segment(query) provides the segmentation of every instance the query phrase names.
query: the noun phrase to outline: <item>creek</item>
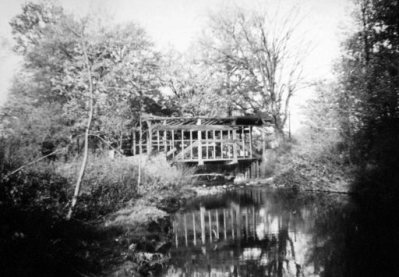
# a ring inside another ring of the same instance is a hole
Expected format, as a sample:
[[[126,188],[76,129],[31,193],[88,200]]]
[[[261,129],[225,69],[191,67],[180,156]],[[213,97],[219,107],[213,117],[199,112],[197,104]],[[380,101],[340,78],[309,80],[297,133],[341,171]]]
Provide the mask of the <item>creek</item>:
[[[171,258],[169,266],[163,271],[162,276],[376,276],[399,276],[398,264],[395,257],[398,257],[398,228],[390,213],[383,210],[376,211],[367,201],[357,201],[346,195],[328,194],[307,194],[247,187],[211,196],[200,197],[190,201],[172,217],[173,233],[173,244],[169,253]]]

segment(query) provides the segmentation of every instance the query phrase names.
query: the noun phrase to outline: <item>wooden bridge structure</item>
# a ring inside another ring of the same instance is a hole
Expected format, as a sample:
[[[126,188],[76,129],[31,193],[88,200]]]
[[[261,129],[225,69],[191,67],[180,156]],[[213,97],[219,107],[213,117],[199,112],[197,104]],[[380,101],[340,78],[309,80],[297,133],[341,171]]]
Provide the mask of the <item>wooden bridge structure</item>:
[[[268,118],[257,117],[253,116],[223,117],[162,117],[151,115],[142,115],[139,126],[133,130],[133,137],[132,144],[133,155],[142,154],[146,154],[150,155],[155,152],[160,152],[165,153],[167,157],[175,162],[194,163],[201,165],[208,162],[226,162],[232,164],[236,164],[240,161],[245,160],[249,161],[260,159],[262,155],[261,150],[254,149],[260,143],[264,150],[266,128],[272,126],[272,120]],[[256,142],[254,138],[254,129],[257,128]]]

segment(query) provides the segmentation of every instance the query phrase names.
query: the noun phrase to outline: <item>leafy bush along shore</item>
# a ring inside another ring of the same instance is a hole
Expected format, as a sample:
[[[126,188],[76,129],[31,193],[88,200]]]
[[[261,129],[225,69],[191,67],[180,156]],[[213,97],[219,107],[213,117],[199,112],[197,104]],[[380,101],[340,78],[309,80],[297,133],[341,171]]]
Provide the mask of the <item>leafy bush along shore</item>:
[[[102,273],[118,269],[120,264],[129,261],[136,264],[130,269],[144,272],[150,270],[148,261],[139,256],[140,252],[146,253],[150,251],[163,253],[158,244],[167,242],[168,238],[167,213],[158,208],[169,208],[178,202],[177,197],[187,181],[184,176],[190,175],[191,169],[171,167],[163,156],[155,156],[148,159],[141,157],[131,158],[127,157],[118,157],[112,160],[105,156],[91,156],[84,180],[83,187],[73,219],[69,221],[65,220],[80,160],[67,163],[59,162],[42,162],[26,168],[3,179],[0,189],[0,236],[1,276],[81,276],[92,273]],[[137,182],[140,158],[141,182]],[[127,251],[131,254],[122,259],[120,254]]]
[[[186,177],[192,175],[193,169],[182,166],[182,167],[171,166],[164,155],[160,154],[151,157],[143,156],[126,157],[122,156],[111,159],[106,156],[94,156],[90,157],[84,178],[81,195],[78,202],[79,208],[77,212],[84,216],[88,216],[92,218],[96,216],[103,216],[124,207],[129,203],[134,203],[134,200],[144,196],[164,189],[178,191],[181,187],[190,182],[190,178]],[[56,172],[68,180],[70,184],[76,183],[77,173],[80,166],[80,159],[69,163],[62,163],[57,167]],[[97,213],[91,215],[86,213]]]
[[[281,187],[292,188],[296,190],[311,191],[349,192],[351,184],[353,180],[354,167],[350,165],[343,154],[337,149],[335,145],[318,145],[293,142],[288,142],[274,152],[275,160],[268,167],[272,167],[274,176],[273,182],[276,187]]]

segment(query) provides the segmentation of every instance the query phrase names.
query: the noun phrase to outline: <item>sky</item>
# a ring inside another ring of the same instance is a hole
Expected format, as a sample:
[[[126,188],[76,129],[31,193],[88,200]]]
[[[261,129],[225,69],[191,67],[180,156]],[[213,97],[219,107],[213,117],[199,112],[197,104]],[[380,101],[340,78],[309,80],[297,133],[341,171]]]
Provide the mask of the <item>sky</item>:
[[[218,0],[57,0],[68,12],[81,16],[91,13],[97,13],[102,14],[113,22],[118,23],[133,21],[144,27],[159,49],[163,49],[167,47],[173,47],[181,51],[186,51],[199,35],[206,24],[208,13],[232,6],[269,10],[277,9],[284,11],[291,9],[294,5],[299,3],[302,21],[301,26],[305,40],[310,42],[311,50],[304,62],[304,73],[309,80],[324,79],[332,78],[332,66],[335,60],[339,55],[339,45],[341,40],[342,26],[347,26],[349,21],[350,0]],[[8,23],[10,19],[21,11],[21,6],[27,0],[0,0],[0,106],[6,99],[7,93],[11,79],[21,63],[21,59],[10,51],[10,46],[12,41],[11,30]],[[293,99],[293,106],[299,106],[310,96],[303,93]]]

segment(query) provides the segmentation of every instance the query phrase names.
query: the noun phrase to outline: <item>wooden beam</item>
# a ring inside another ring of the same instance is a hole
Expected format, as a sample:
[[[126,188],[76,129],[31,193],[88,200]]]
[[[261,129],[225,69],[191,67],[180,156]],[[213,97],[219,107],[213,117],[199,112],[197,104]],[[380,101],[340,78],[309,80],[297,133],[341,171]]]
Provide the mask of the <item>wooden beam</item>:
[[[230,158],[231,158],[231,149],[232,147],[230,142],[231,140],[231,132],[233,131],[229,130],[228,131],[228,142],[229,140],[228,149],[228,153],[227,157]]]
[[[175,149],[175,144],[174,137],[175,133],[174,135],[174,130],[171,130],[172,142],[172,149]],[[173,158],[175,155],[175,151],[173,151],[172,156]]]
[[[246,127],[242,127],[241,131],[242,147],[242,152],[243,152],[242,156],[244,157],[246,156],[245,153],[245,137],[244,128]]]
[[[155,124],[157,125],[153,125],[153,130],[178,130],[183,128],[188,130],[189,129],[194,131],[203,130],[222,130],[220,129],[226,130],[231,129],[231,125],[192,125],[194,124],[186,125],[188,124],[182,125],[171,125]]]
[[[199,165],[203,165],[204,164],[202,156],[202,131],[198,130],[198,163]],[[197,125],[201,125],[201,119],[198,119],[197,121]]]
[[[233,145],[233,163],[238,163],[238,156],[237,139],[237,134],[236,129],[233,129],[233,142],[234,140]]]
[[[151,155],[152,151],[152,131],[151,122],[149,121],[147,121],[148,128],[147,141],[147,154],[150,155]]]
[[[142,116],[145,120],[152,121],[160,121],[164,120],[173,121],[185,121],[183,122],[201,119],[215,121],[230,122],[234,122],[238,120],[236,119],[244,119],[248,121],[249,122],[245,125],[254,125],[258,126],[263,125],[259,122],[262,121],[270,124],[274,121],[270,118],[268,118],[256,116],[242,116],[220,117],[208,117],[204,116],[188,117],[172,117],[158,116],[147,114],[143,114]],[[253,123],[251,124],[248,123]]]
[[[253,128],[251,125],[250,127],[250,136],[249,140],[250,154],[250,158],[253,158],[253,153],[252,138],[253,140],[252,135]]]
[[[167,150],[167,130],[164,130],[164,131],[163,135],[164,133],[163,139],[164,151],[165,155],[168,151]],[[166,126],[166,120],[164,120],[163,125]]]
[[[157,134],[157,149],[159,153],[160,151],[160,132],[158,129]]]
[[[183,153],[184,148],[184,131],[182,128],[181,133],[181,150]],[[182,158],[184,161],[184,154],[183,154]]]
[[[214,130],[213,133],[213,138],[214,148],[214,152],[212,154],[213,159],[217,159],[216,155],[217,147],[217,140],[218,142],[217,135],[217,130]]]
[[[168,131],[164,130],[163,142],[164,148],[164,152],[167,153],[167,132]]]
[[[205,131],[206,141],[206,158],[208,161],[209,157],[209,152],[208,154],[209,150],[209,142],[208,131]]]
[[[190,132],[190,146],[188,147],[192,148],[190,150],[190,159],[193,160],[193,133],[191,129]]]
[[[219,131],[221,132],[221,157],[223,160],[224,156],[224,147],[223,140],[224,142],[223,135],[223,130]]]

